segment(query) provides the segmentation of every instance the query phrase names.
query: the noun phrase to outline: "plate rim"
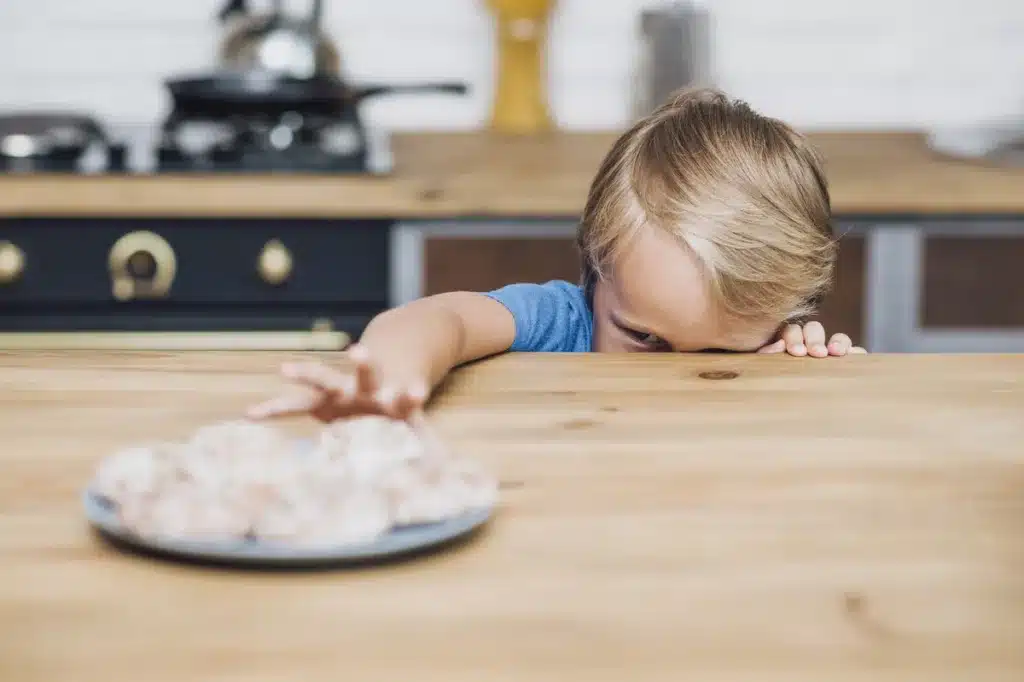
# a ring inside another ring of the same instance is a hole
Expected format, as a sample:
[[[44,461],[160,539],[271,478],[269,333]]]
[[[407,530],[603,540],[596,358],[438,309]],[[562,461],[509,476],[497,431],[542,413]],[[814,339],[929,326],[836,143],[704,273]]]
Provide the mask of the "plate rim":
[[[285,545],[240,541],[226,542],[165,538],[147,538],[134,533],[121,523],[103,501],[105,497],[96,493],[91,483],[80,494],[87,521],[93,528],[133,548],[191,560],[244,565],[281,565],[342,564],[388,559],[440,547],[469,536],[493,520],[497,504],[471,508],[457,515],[438,522],[395,527],[371,541],[327,546],[291,548]]]

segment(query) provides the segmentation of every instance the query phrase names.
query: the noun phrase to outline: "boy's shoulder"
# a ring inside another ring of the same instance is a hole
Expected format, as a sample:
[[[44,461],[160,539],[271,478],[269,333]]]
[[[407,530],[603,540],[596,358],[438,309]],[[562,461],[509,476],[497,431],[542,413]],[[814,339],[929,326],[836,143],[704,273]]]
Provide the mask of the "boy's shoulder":
[[[592,316],[585,292],[581,286],[562,280],[553,280],[543,283],[521,283],[513,284],[485,293],[489,297],[503,304],[513,315],[516,328],[515,340],[509,350],[515,352],[587,352],[591,351],[592,331]]]
[[[514,283],[486,293],[486,295],[496,298],[507,297],[516,297],[525,298],[547,303],[556,302],[563,302],[574,307],[580,306],[589,309],[587,302],[586,295],[582,286],[563,280],[552,280],[542,283]]]

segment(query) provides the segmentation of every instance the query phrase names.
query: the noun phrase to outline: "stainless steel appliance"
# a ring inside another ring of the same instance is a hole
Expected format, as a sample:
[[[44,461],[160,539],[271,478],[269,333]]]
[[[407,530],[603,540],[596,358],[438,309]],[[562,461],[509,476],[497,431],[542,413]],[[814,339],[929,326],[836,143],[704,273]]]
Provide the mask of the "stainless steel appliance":
[[[123,169],[125,161],[125,147],[112,141],[95,117],[77,112],[44,111],[0,113],[0,173],[73,173],[81,171],[86,154],[97,148],[106,156],[106,165],[113,170]]]
[[[366,99],[390,94],[430,92],[465,94],[467,86],[459,82],[400,85],[375,84],[353,85],[337,77],[323,76],[301,79],[258,71],[236,73],[219,73],[191,78],[174,78],[166,82],[173,107],[163,124],[157,154],[159,170],[178,172],[318,172],[361,173],[371,171],[369,137],[360,117],[359,106]]]
[[[163,172],[278,172],[349,173],[386,172],[388,168],[375,163],[370,138],[360,116],[360,104],[367,99],[392,94],[422,92],[465,94],[468,88],[464,83],[386,84],[352,84],[342,77],[337,47],[321,29],[322,0],[313,0],[308,17],[288,16],[280,0],[273,2],[268,12],[252,13],[248,0],[229,0],[219,16],[229,27],[220,51],[221,61],[213,72],[196,76],[171,78],[165,82],[172,106],[162,125],[156,151],[156,167]]]
[[[219,15],[227,30],[220,51],[221,67],[230,71],[263,71],[299,78],[309,78],[319,75],[339,75],[340,61],[337,47],[321,28],[321,20],[323,11],[322,0],[312,0],[309,17],[294,17],[284,11],[282,0],[273,0],[270,11],[260,13],[251,11],[248,0],[229,0]]]
[[[949,157],[989,165],[1024,167],[1024,124],[1005,124],[1001,125],[976,126],[971,128],[941,129],[930,131],[927,136],[930,147],[939,153]]]
[[[681,88],[711,84],[711,68],[710,17],[707,11],[693,3],[680,1],[649,7],[641,11],[640,19],[641,40],[634,97],[635,115],[639,117],[649,113],[666,101],[673,92]]]

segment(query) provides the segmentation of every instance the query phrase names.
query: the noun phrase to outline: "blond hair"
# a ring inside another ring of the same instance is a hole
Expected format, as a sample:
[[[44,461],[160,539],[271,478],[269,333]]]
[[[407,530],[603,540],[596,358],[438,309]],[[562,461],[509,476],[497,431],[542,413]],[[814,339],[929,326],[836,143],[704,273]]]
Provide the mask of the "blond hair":
[[[798,133],[782,122],[759,114],[747,105],[711,88],[680,91],[620,137],[604,159],[592,184],[579,229],[578,241],[584,260],[584,280],[588,293],[635,234],[649,226],[667,231],[693,252],[709,278],[712,294],[723,313],[732,320],[791,320],[810,314],[831,283],[836,249],[830,226],[830,199],[820,157]]]

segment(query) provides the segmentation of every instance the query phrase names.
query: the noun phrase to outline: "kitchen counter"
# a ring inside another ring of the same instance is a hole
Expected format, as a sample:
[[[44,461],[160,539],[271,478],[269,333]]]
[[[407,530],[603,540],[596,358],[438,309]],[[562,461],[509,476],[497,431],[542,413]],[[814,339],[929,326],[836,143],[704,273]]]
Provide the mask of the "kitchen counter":
[[[387,217],[396,219],[574,217],[581,211],[590,181],[615,136],[610,133],[559,133],[531,138],[503,138],[484,133],[399,134],[393,140],[396,169],[389,177],[258,176],[0,177],[0,216],[220,216]],[[991,167],[937,157],[917,133],[818,133],[811,136],[827,159],[835,214],[849,216],[886,214],[943,215],[1024,213],[1024,169]]]
[[[92,537],[81,516],[77,494],[101,456],[135,441],[184,436],[204,422],[231,417],[280,386],[272,372],[284,356],[259,353],[220,354],[0,353],[0,429],[6,436],[0,466],[0,677],[22,681],[146,682],[321,680],[588,680],[788,680],[900,682],[911,679],[979,682],[1024,679],[1024,449],[1024,356],[862,356],[824,361],[762,356],[600,355],[506,355],[456,373],[432,406],[432,419],[448,441],[492,466],[505,483],[503,507],[491,529],[473,543],[449,554],[379,570],[267,576],[195,569],[122,556]],[[700,379],[708,371],[739,373],[732,379]]]

